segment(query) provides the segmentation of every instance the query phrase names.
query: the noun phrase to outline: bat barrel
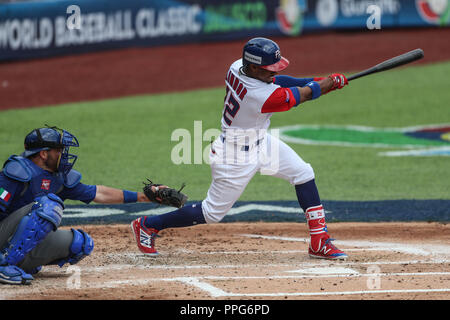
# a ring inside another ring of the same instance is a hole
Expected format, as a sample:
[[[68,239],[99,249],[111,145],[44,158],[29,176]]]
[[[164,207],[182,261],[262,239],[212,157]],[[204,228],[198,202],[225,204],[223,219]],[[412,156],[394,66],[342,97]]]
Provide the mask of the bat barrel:
[[[353,75],[347,78],[349,81],[371,74],[391,69],[420,59],[424,57],[424,53],[422,49],[418,48],[418,49],[413,50],[396,57],[391,58],[376,65],[370,68]]]
[[[423,50],[421,49],[417,49],[410,51],[399,56],[392,58],[381,63],[377,65],[376,64],[376,68],[379,70],[377,71],[382,71],[397,67],[414,61],[420,59],[424,56]]]

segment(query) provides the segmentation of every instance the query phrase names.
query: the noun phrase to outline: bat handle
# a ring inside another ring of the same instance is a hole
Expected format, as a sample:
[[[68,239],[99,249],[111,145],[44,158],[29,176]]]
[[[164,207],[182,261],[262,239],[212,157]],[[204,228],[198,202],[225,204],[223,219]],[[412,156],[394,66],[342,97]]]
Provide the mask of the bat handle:
[[[347,78],[348,81],[354,80],[369,74],[373,72],[372,70],[368,69],[369,70],[365,70],[355,74],[348,77]]]

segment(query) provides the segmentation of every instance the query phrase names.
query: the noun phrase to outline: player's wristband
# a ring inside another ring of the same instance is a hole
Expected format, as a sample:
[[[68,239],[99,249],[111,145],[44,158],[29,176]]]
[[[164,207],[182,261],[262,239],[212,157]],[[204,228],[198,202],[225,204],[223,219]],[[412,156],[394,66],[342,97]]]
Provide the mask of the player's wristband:
[[[137,202],[138,194],[137,192],[127,191],[129,190],[123,190],[123,193],[124,203],[132,203]]]
[[[310,81],[306,86],[310,87],[312,91],[312,100],[317,98],[320,97],[321,93],[321,89],[319,83],[315,81]]]

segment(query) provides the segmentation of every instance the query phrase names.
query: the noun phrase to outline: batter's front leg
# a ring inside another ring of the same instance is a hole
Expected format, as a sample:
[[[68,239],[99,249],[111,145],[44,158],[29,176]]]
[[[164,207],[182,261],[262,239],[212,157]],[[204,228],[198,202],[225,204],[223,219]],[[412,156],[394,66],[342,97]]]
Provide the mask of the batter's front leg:
[[[336,248],[331,242],[332,240],[328,234],[325,219],[325,214],[315,181],[315,174],[310,164],[305,162],[296,152],[285,143],[277,138],[268,134],[267,139],[268,146],[266,148],[268,154],[265,159],[269,159],[261,169],[261,173],[281,178],[287,181],[295,187],[297,198],[300,206],[304,211],[308,225],[311,239],[309,249],[309,255],[313,258],[336,259],[346,259],[347,255],[342,251]]]
[[[325,219],[325,211],[321,203],[317,187],[314,178],[306,183],[295,185],[296,192],[299,203],[305,213],[305,215],[309,229],[311,239],[308,251],[311,258],[334,259],[338,259],[343,260],[347,259],[347,255],[336,247],[331,243],[332,239],[329,236]]]

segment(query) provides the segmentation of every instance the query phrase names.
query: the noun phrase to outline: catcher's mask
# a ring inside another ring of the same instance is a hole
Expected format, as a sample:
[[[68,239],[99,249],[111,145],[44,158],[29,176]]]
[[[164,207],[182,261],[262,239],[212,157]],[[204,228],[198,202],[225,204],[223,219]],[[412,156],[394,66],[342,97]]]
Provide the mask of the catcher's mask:
[[[262,68],[270,71],[277,72],[284,70],[289,65],[289,61],[285,58],[281,56],[280,48],[277,43],[269,39],[261,37],[257,37],[249,40],[244,46],[243,50],[243,54],[242,58],[244,66],[248,64],[254,64]]]
[[[62,149],[60,157],[58,161],[58,171],[65,175],[69,173],[76,161],[77,156],[69,153],[69,147],[79,147],[78,141],[74,135],[65,130],[54,127],[49,127],[47,124],[46,127],[35,129],[28,134],[25,138],[24,144],[25,150],[21,155],[24,157],[29,157],[43,150],[58,149]]]

